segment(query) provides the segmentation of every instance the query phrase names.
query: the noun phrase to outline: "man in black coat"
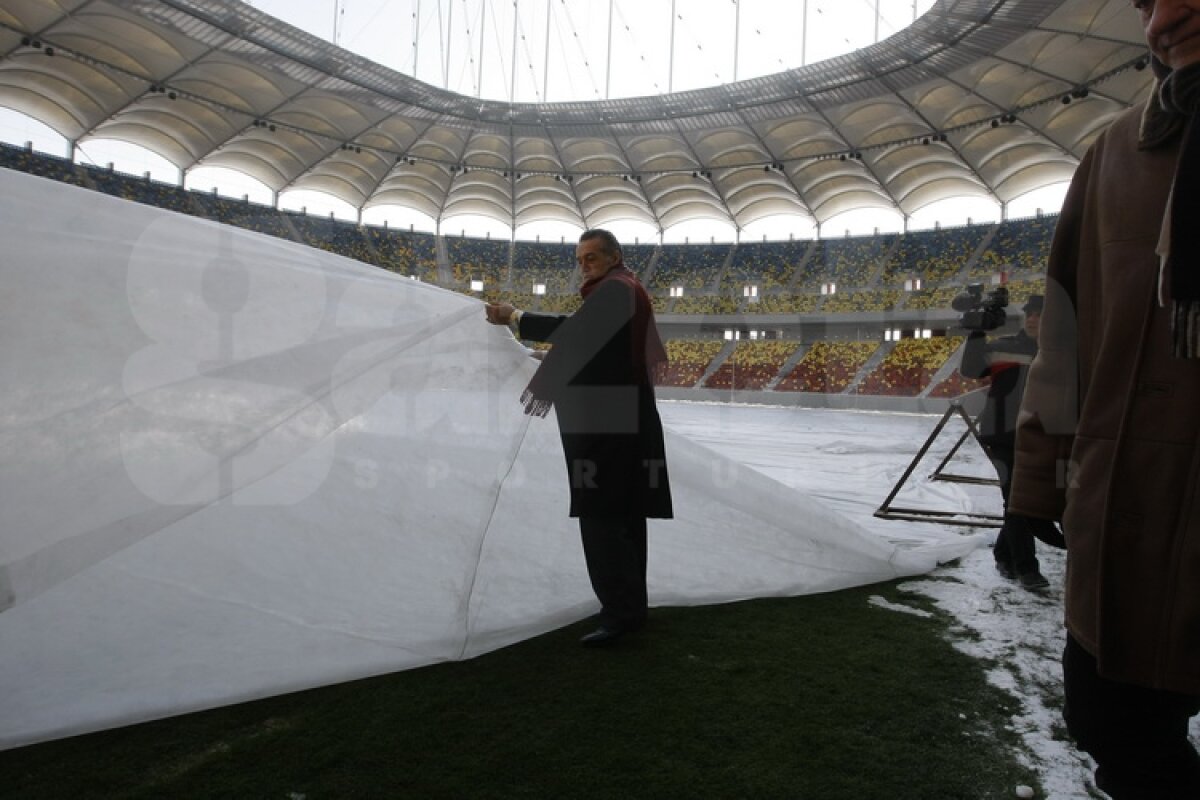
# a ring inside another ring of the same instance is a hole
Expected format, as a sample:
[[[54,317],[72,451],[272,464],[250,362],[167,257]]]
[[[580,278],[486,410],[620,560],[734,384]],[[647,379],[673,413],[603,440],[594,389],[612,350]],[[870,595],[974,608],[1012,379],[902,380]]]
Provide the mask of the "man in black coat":
[[[1007,578],[1015,578],[1028,590],[1042,590],[1049,584],[1041,573],[1035,550],[1035,538],[1061,548],[1062,536],[1052,522],[1009,513],[1007,508],[1015,455],[1016,422],[1030,365],[1037,352],[1037,338],[1043,304],[1042,295],[1031,295],[1023,307],[1025,316],[1022,329],[1014,335],[1000,337],[988,343],[982,330],[969,333],[959,370],[965,377],[990,378],[985,407],[980,419],[980,442],[997,471],[1005,507],[1004,519],[992,551],[998,571]]]
[[[527,413],[544,417],[554,406],[562,440],[570,489],[570,516],[578,518],[592,587],[601,603],[600,626],[581,640],[587,646],[605,645],[644,626],[647,613],[646,566],[646,519],[673,517],[662,427],[653,392],[654,374],[666,364],[667,356],[656,327],[650,298],[633,273],[624,266],[620,245],[609,231],[594,228],[583,233],[575,251],[581,273],[583,304],[574,315],[564,316],[523,312],[506,303],[486,305],[487,321],[510,326],[519,339],[549,342],[552,346],[522,397]]]

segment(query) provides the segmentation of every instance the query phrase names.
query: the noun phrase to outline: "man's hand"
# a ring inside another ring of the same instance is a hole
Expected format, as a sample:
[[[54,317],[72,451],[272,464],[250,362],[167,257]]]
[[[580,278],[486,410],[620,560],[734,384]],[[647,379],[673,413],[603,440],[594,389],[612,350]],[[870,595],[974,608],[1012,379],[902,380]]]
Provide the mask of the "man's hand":
[[[515,307],[508,303],[503,303],[493,304],[489,303],[485,305],[486,320],[490,323],[498,325],[508,325]]]

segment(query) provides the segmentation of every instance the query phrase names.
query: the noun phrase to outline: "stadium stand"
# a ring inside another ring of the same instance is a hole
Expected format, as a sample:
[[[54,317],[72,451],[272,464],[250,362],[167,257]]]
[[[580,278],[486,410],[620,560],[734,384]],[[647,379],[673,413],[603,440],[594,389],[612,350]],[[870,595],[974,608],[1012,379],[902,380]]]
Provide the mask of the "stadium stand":
[[[546,313],[563,314],[568,314],[572,313],[578,309],[582,303],[582,299],[578,294],[572,293],[573,294],[548,296],[543,297],[540,306],[540,310]]]
[[[833,315],[868,311],[946,309],[962,285],[961,268],[990,232],[992,236],[971,275],[985,282],[999,270],[1020,277],[1009,282],[1011,313],[1017,313],[1029,294],[1045,292],[1044,265],[1056,217],[1042,217],[971,228],[809,242],[772,242],[731,245],[625,245],[626,264],[644,276],[648,274],[657,313],[723,316],[809,314]],[[486,298],[549,313],[571,313],[579,307],[573,244],[516,242],[458,237],[443,238],[448,261],[439,272],[437,236],[363,225],[278,209],[54,157],[27,149],[0,144],[0,166],[299,242],[471,294],[467,280],[483,278]],[[853,390],[859,393],[904,396],[954,397],[983,385],[954,373],[931,389],[928,384],[962,340],[951,336],[903,341]],[[837,392],[844,391],[879,344],[875,341],[817,341],[774,389],[778,391]],[[799,346],[792,340],[743,340],[706,385],[722,388],[765,388]],[[676,337],[667,343],[672,360],[665,386],[695,386],[725,345],[720,339]],[[870,280],[882,269],[882,276],[898,280],[916,269],[926,287],[909,293],[891,286],[871,287]],[[747,303],[740,290],[749,282],[761,287],[757,302]],[[841,291],[825,296],[818,293],[821,282],[836,281]],[[666,288],[678,285],[691,289],[681,298],[667,298]],[[531,293],[533,282],[545,282],[548,294],[537,297]]]
[[[822,299],[820,294],[801,294],[781,293],[761,296],[756,304],[746,304],[743,309],[749,313],[764,314],[790,314],[813,313],[817,311]]]
[[[849,288],[866,287],[874,270],[892,248],[896,240],[896,234],[883,235],[818,241],[801,280],[803,286],[812,291],[819,291],[820,285],[827,282],[835,282],[838,286]]]
[[[857,391],[862,394],[913,397],[921,393],[929,384],[933,376],[963,342],[962,337],[937,337],[926,339],[902,339],[876,368],[865,377]]]
[[[513,246],[512,284],[514,289],[523,292],[532,292],[534,284],[544,284],[547,296],[564,295],[574,290],[577,276],[574,244],[516,242]]]
[[[790,372],[775,387],[776,391],[792,391],[826,393],[837,393],[846,389],[879,345],[877,341],[823,341],[816,341]]]
[[[511,243],[506,240],[495,240],[466,237],[446,237],[445,239],[453,280],[456,286],[468,285],[473,280],[483,280],[485,289],[496,288],[509,288]]]
[[[658,256],[648,289],[652,290],[667,290],[678,285],[691,290],[705,290],[715,287],[717,277],[730,251],[730,245],[699,245],[685,244],[683,245],[664,246]]]
[[[622,244],[623,256],[626,266],[644,280],[647,272],[660,246],[652,244]]]
[[[658,383],[664,386],[695,387],[712,361],[722,350],[725,344],[722,340],[708,339],[701,340],[691,339],[669,339],[665,344],[668,353],[669,363],[667,370]]]
[[[799,342],[783,340],[738,341],[733,353],[705,382],[705,388],[744,390],[756,390],[764,388],[777,375],[784,364],[799,346]]]
[[[739,244],[736,248],[729,268],[720,283],[722,292],[741,297],[744,286],[754,285],[759,288],[760,295],[770,290],[786,288],[791,284],[796,270],[803,262],[811,242],[756,242]]]
[[[335,221],[277,209],[249,202],[191,190],[90,165],[74,164],[67,160],[0,143],[0,167],[6,167],[91,189],[122,198],[224,223],[331,251],[401,274],[414,276],[428,282],[436,281],[438,274],[433,235]]]
[[[527,292],[516,292],[500,290],[486,290],[483,294],[483,299],[490,303],[509,303],[518,308],[536,311],[543,310],[540,305],[540,298]]]
[[[951,303],[956,294],[963,290],[963,285],[953,285],[930,289],[920,289],[909,292],[904,307],[909,310],[918,309],[946,309],[951,307]]]
[[[928,284],[936,285],[952,279],[964,269],[990,229],[983,226],[971,226],[904,235],[884,271],[883,280],[890,286],[902,285],[910,277],[919,276]]]
[[[732,314],[737,312],[739,307],[738,299],[730,296],[693,295],[681,297],[677,299],[672,309],[672,313],[681,314]]]
[[[841,292],[827,296],[821,310],[826,313],[841,313],[890,310],[896,308],[905,294],[901,290],[891,289],[884,289],[845,293]]]
[[[972,278],[983,278],[1002,271],[1009,274],[1036,273],[1045,273],[1056,217],[1036,217],[1019,220],[1010,220],[1000,224],[987,248],[971,271]]]
[[[937,384],[934,388],[930,390],[928,396],[935,398],[954,398],[988,385],[987,379],[982,380],[965,378],[956,367],[951,375]]]

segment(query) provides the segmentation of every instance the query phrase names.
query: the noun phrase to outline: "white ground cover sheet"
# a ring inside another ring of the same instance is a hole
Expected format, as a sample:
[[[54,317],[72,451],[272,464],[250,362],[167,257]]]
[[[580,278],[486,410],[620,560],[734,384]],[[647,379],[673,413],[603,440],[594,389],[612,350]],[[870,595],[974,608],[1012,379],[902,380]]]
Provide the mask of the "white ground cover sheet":
[[[517,398],[537,365],[505,329],[485,324],[480,302],[302,246],[0,169],[0,272],[5,292],[0,328],[0,748],[475,655],[575,621],[596,610],[568,502],[561,450],[554,421],[525,418]],[[927,417],[898,443],[797,412],[791,418],[821,443],[799,446],[786,463],[757,463],[756,437],[777,438],[780,430],[749,428],[738,452],[718,452],[704,443],[711,426],[663,404],[677,519],[651,523],[649,580],[652,604],[697,604],[826,591],[925,573],[978,547],[987,535],[874,519],[870,514],[931,425]],[[972,504],[971,493],[952,487],[916,491],[964,509]]]

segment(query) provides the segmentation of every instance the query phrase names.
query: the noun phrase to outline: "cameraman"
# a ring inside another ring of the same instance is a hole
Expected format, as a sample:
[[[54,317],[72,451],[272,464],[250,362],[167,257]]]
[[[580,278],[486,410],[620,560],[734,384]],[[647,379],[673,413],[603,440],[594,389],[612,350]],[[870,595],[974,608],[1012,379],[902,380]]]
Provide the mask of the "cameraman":
[[[961,360],[960,374],[973,378],[990,378],[985,407],[980,419],[980,443],[996,469],[1001,485],[1005,509],[1004,519],[993,549],[997,569],[1004,577],[1017,579],[1024,588],[1035,591],[1045,588],[1050,584],[1041,573],[1035,551],[1035,538],[1057,547],[1064,547],[1061,534],[1052,522],[1008,513],[1007,509],[1015,452],[1016,422],[1030,364],[1037,351],[1037,338],[1043,304],[1042,295],[1031,295],[1023,307],[1024,317],[1023,327],[1018,333],[988,342],[983,330],[973,329],[968,337]]]

